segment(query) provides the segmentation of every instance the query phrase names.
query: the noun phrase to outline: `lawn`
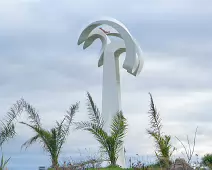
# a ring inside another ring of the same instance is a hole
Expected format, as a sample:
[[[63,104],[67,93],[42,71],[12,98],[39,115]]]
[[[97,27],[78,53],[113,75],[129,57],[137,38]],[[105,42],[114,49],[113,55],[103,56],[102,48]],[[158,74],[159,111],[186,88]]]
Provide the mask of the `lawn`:
[[[136,169],[132,168],[128,168],[124,169],[120,168],[90,168],[87,170],[144,170],[141,168],[134,168]],[[161,170],[161,168],[148,168],[148,170]],[[49,168],[48,170],[55,170],[53,168]],[[62,170],[62,168],[59,169]]]
[[[96,168],[90,168],[87,170],[143,170],[143,168],[134,168],[136,169],[132,168],[128,168],[124,169],[120,168],[98,168],[100,169]],[[161,170],[161,168],[148,168],[148,170]]]

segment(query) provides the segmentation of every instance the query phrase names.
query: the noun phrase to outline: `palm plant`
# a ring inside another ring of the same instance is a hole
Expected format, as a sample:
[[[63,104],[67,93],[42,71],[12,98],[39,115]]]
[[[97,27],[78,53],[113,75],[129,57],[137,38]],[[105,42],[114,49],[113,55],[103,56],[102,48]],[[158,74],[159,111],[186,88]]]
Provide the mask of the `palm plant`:
[[[0,146],[2,150],[2,147],[3,143],[4,143],[10,139],[14,137],[15,133],[15,128],[13,123],[11,122],[7,122],[7,120],[5,124],[2,120],[1,122],[0,129]],[[3,155],[2,153],[1,159],[0,170],[3,170],[8,163],[10,159],[11,158],[9,158],[5,160]]]
[[[212,169],[212,154],[207,154],[203,156],[202,160],[202,164],[205,166],[210,167],[208,168]]]
[[[13,123],[5,123],[2,121],[1,120],[0,133],[0,147],[2,146],[4,142],[8,141],[10,138],[14,137],[15,133],[15,128]]]
[[[88,102],[87,104],[87,108],[89,113],[89,117],[90,121],[84,121],[75,123],[76,127],[76,129],[79,129],[87,131],[91,133],[96,139],[99,142],[101,151],[107,155],[110,162],[110,166],[116,166],[116,162],[118,158],[118,152],[120,151],[121,147],[123,144],[123,139],[126,133],[127,129],[127,122],[122,113],[123,112],[118,112],[113,118],[110,128],[111,133],[110,134],[105,131],[103,127],[104,127],[104,121],[101,116],[100,112],[89,93],[87,93]]]
[[[35,135],[25,142],[22,146],[27,148],[31,145],[36,142],[39,142],[42,146],[44,150],[50,154],[52,165],[52,167],[57,168],[58,166],[58,158],[61,152],[62,147],[65,142],[67,137],[69,133],[70,126],[72,123],[73,118],[78,108],[79,103],[78,103],[71,105],[64,118],[61,122],[56,121],[56,125],[50,130],[43,129],[40,119],[39,115],[35,108],[24,100],[20,99],[11,109],[11,110],[8,115],[9,116],[9,120],[12,121],[24,111],[28,114],[28,118],[30,122],[31,123],[21,122],[20,123],[25,125],[30,128],[35,132]]]
[[[156,149],[155,153],[159,161],[162,165],[163,166],[168,167],[171,162],[171,157],[175,149],[171,144],[171,136],[167,135],[164,135],[162,131],[162,127],[160,115],[157,111],[156,107],[153,100],[151,93],[149,93],[150,97],[150,111],[149,109],[150,125],[151,125],[150,129],[147,129],[147,133],[153,137],[155,141],[156,145]]]
[[[3,143],[7,141],[15,135],[15,131],[14,124],[11,123],[7,124],[2,121],[1,120],[0,135],[0,147],[2,148]],[[5,167],[8,163],[10,159],[11,158],[9,158],[5,160],[3,155],[2,153],[1,159],[0,170],[4,170]]]
[[[11,158],[4,160],[4,156],[2,155],[1,159],[0,170],[4,170],[10,159]]]

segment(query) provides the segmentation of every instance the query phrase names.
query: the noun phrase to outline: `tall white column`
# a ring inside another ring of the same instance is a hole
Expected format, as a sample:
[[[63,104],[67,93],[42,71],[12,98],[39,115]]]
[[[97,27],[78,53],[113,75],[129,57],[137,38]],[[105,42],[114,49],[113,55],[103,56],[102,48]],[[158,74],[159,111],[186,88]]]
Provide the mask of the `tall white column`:
[[[119,63],[119,57],[115,57],[114,55],[114,51],[110,50],[112,49],[108,47],[106,47],[104,55],[103,74],[102,98],[102,116],[105,123],[104,129],[110,134],[110,126],[112,122],[113,117],[117,114],[116,113],[121,111],[121,99],[120,82]],[[124,168],[126,168],[125,156],[124,153],[124,148],[122,147],[119,153],[119,158],[118,156],[117,164]]]
[[[110,133],[110,131],[109,131],[112,119],[115,115],[117,112],[121,111],[121,105],[120,86],[119,69],[116,67],[120,64],[117,62],[119,62],[118,58],[116,58],[114,57],[114,53],[110,51],[105,51],[104,59],[103,72],[103,76],[102,95],[102,115],[103,119],[105,122],[105,127],[104,125],[105,130]]]
[[[143,61],[141,57],[141,50],[138,44],[135,40],[131,35],[125,26],[120,22],[112,18],[108,18],[93,22],[86,27],[82,32],[80,36],[78,41],[78,45],[85,42],[83,48],[87,48],[89,46],[98,38],[102,41],[102,48],[100,54],[100,58],[98,63],[98,67],[103,66],[103,75],[102,98],[102,117],[105,122],[104,130],[110,133],[110,126],[112,122],[113,117],[115,116],[117,112],[121,111],[121,97],[120,84],[119,61],[119,56],[121,53],[126,51],[126,56],[124,61],[123,68],[127,70],[127,72],[135,76],[139,74],[143,66]],[[115,36],[120,38],[123,40],[121,43],[116,41],[109,38],[110,35],[98,30],[97,27],[104,24],[109,25],[117,30],[119,32],[110,36]],[[117,164],[125,168],[126,168],[125,156],[124,151],[123,145],[118,155]],[[115,51],[122,49],[121,52],[115,55]]]

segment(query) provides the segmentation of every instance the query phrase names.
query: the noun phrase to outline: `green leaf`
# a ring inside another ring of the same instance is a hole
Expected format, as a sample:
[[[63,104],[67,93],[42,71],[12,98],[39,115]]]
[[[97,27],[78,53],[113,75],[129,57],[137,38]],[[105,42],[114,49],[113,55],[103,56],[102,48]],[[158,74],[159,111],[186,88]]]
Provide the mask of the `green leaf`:
[[[118,112],[113,118],[110,128],[111,133],[109,134],[103,129],[104,121],[101,116],[100,112],[89,93],[87,93],[88,101],[88,112],[90,121],[85,121],[77,122],[75,123],[76,127],[76,129],[81,129],[87,131],[92,134],[99,143],[100,144],[100,148],[102,153],[106,153],[111,163],[111,165],[115,165],[118,157],[118,153],[120,150],[123,143],[123,139],[126,133],[127,128],[127,124],[126,120],[123,115],[122,112]]]

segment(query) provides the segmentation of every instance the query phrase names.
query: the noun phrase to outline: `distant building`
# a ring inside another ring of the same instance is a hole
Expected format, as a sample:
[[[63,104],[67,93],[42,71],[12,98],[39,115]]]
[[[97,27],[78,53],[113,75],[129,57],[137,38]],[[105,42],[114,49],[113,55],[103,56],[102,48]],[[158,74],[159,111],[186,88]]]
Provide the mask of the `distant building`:
[[[45,166],[41,166],[40,165],[39,170],[46,170]]]

